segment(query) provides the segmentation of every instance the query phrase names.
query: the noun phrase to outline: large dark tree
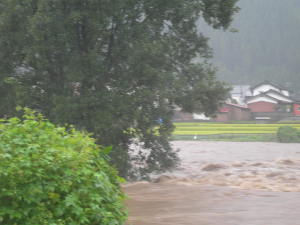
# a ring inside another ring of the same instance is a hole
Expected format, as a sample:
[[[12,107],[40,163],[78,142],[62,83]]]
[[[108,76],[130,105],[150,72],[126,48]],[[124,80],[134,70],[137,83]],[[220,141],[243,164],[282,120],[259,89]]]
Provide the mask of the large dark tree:
[[[195,24],[201,18],[214,27],[225,29],[229,27],[232,17],[237,10],[235,6],[236,0],[52,0],[2,0],[0,4],[0,72],[1,90],[5,87],[5,92],[0,98],[2,116],[9,116],[13,114],[13,109],[16,105],[27,106],[41,112],[53,122],[72,124],[93,133],[100,144],[113,146],[112,159],[124,176],[128,175],[130,158],[128,150],[132,140],[138,140],[149,151],[140,157],[145,162],[143,172],[171,168],[176,161],[176,155],[168,143],[168,138],[173,127],[171,121],[175,104],[187,111],[196,111],[212,114],[226,95],[227,88],[215,79],[215,71],[207,61],[212,52],[207,45],[207,38],[199,33]],[[203,59],[200,63],[195,63],[195,57]]]

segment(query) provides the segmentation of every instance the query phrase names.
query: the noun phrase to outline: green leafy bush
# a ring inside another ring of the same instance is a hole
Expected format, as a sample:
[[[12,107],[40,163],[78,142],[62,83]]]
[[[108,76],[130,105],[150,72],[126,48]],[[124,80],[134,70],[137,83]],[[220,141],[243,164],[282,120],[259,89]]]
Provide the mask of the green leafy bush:
[[[105,150],[100,151],[104,154],[99,154],[99,148],[89,136],[73,129],[68,130],[64,128],[55,126],[40,115],[37,115],[29,110],[25,110],[25,115],[23,119],[13,118],[6,120],[1,120],[0,127],[0,224],[11,225],[105,225],[122,225],[126,217],[123,205],[124,196],[119,187],[120,180],[115,170],[108,165],[105,158]]]
[[[279,128],[277,132],[277,137],[279,141],[279,142],[288,143],[295,143],[300,142],[300,134],[299,130],[293,127],[287,126],[283,126]]]

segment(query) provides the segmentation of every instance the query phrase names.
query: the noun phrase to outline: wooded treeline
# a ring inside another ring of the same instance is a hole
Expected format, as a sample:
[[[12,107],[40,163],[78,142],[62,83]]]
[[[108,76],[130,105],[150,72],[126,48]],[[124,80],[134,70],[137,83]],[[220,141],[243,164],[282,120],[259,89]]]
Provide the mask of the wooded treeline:
[[[205,34],[211,38],[209,43],[214,52],[214,61],[219,68],[218,77],[225,81],[235,84],[256,84],[266,80],[272,81],[287,87],[295,91],[300,90],[300,47],[299,43],[300,31],[300,1],[296,0],[290,0],[286,1],[278,0],[239,0],[238,5],[241,9],[231,26],[239,31],[235,33],[218,31],[213,30],[202,24],[199,27]]]

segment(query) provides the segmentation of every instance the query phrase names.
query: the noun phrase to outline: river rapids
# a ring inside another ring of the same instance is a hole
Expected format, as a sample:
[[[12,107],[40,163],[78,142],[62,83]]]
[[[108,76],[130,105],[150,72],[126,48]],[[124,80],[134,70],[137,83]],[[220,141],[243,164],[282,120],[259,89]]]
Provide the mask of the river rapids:
[[[300,144],[257,143],[177,141],[172,143],[174,148],[179,149],[179,156],[181,160],[180,166],[174,171],[160,175],[152,175],[152,182],[139,182],[125,184],[123,188],[129,197],[127,203],[129,214],[128,225],[233,225],[300,225]]]

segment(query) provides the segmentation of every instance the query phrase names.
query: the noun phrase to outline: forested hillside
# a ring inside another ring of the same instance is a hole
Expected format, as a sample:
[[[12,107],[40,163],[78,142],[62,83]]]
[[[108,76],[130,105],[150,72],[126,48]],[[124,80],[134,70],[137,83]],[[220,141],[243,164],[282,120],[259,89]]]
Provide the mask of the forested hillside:
[[[252,84],[267,80],[273,81],[283,85],[296,91],[300,90],[300,47],[299,43],[300,33],[300,0],[290,0],[286,1],[278,0],[240,0],[239,3],[241,10],[235,17],[232,28],[237,29],[239,32],[225,32],[213,30],[203,24],[199,24],[199,28],[206,36],[210,37],[210,45],[213,49],[214,58],[213,60],[219,69],[218,75],[220,79],[235,84]]]

